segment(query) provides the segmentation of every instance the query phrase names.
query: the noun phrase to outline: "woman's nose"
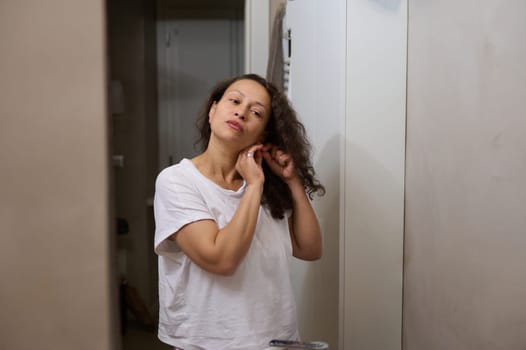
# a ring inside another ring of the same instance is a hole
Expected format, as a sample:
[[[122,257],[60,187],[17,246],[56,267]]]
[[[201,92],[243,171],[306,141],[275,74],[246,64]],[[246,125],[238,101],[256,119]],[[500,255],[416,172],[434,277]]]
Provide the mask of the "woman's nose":
[[[235,112],[235,116],[242,120],[245,120],[246,116],[245,118],[245,113],[241,110]]]

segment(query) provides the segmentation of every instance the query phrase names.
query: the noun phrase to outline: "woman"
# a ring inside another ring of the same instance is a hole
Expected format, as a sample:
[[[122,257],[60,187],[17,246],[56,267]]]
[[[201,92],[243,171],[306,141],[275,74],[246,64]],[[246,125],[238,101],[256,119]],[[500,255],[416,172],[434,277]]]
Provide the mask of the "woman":
[[[289,262],[291,255],[304,260],[316,260],[322,256],[322,242],[319,224],[308,197],[317,192],[323,195],[324,187],[316,180],[304,127],[298,120],[286,97],[264,79],[252,73],[217,84],[213,90],[199,121],[203,153],[190,160],[186,159],[163,170],[157,178],[154,207],[156,224],[155,249],[159,257],[159,287],[160,307],[159,338],[176,349],[245,350],[267,349],[270,339],[298,340],[295,302],[289,276]]]

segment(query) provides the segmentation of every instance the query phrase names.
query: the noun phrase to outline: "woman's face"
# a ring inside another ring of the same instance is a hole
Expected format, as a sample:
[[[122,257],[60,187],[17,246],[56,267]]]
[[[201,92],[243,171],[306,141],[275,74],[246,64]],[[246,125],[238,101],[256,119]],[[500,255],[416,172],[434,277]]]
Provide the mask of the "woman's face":
[[[211,137],[216,137],[224,141],[232,142],[240,150],[257,143],[263,142],[265,129],[271,114],[271,98],[266,89],[257,82],[249,79],[239,80],[231,84],[218,102],[214,102],[209,111],[209,120],[212,132]]]

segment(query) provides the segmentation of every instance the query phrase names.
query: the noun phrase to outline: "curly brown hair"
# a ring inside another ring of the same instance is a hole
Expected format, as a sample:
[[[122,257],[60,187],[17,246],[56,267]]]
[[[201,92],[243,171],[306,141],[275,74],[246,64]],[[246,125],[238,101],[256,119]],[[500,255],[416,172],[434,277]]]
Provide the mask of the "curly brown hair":
[[[265,130],[265,143],[271,143],[285,152],[290,154],[294,162],[297,172],[311,201],[315,192],[321,196],[325,194],[325,188],[316,177],[310,158],[311,146],[307,138],[305,127],[298,119],[295,111],[292,107],[288,98],[271,83],[257,74],[246,74],[219,82],[212,90],[208,99],[200,113],[197,122],[197,126],[200,132],[200,137],[196,143],[202,151],[206,151],[211,133],[208,114],[213,103],[218,102],[231,84],[239,80],[253,80],[265,88],[271,98],[271,114]],[[265,176],[262,204],[268,208],[274,218],[283,219],[285,211],[293,209],[293,202],[290,190],[286,183],[278,176],[272,172],[265,162],[263,162],[263,169]]]

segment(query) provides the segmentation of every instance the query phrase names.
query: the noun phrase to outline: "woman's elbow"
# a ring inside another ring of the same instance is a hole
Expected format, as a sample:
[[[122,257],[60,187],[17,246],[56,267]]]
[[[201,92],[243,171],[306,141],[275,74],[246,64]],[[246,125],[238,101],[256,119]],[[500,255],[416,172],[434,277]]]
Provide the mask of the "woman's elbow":
[[[308,259],[307,260],[311,261],[315,261],[321,259],[322,255],[322,250],[320,247],[320,249],[310,254]]]
[[[215,274],[223,276],[230,276],[234,274],[236,272],[240,262],[230,259],[227,260],[216,261],[212,263],[211,263],[206,266],[200,266],[209,272]]]
[[[293,256],[299,259],[309,261],[315,261],[321,259],[322,255],[322,247],[320,247],[322,246],[316,247],[309,250],[304,250],[298,249],[293,251]]]
[[[218,265],[215,269],[214,273],[215,273],[222,276],[229,276],[233,275],[236,271],[237,270],[238,264],[228,263],[223,263],[225,264]]]

